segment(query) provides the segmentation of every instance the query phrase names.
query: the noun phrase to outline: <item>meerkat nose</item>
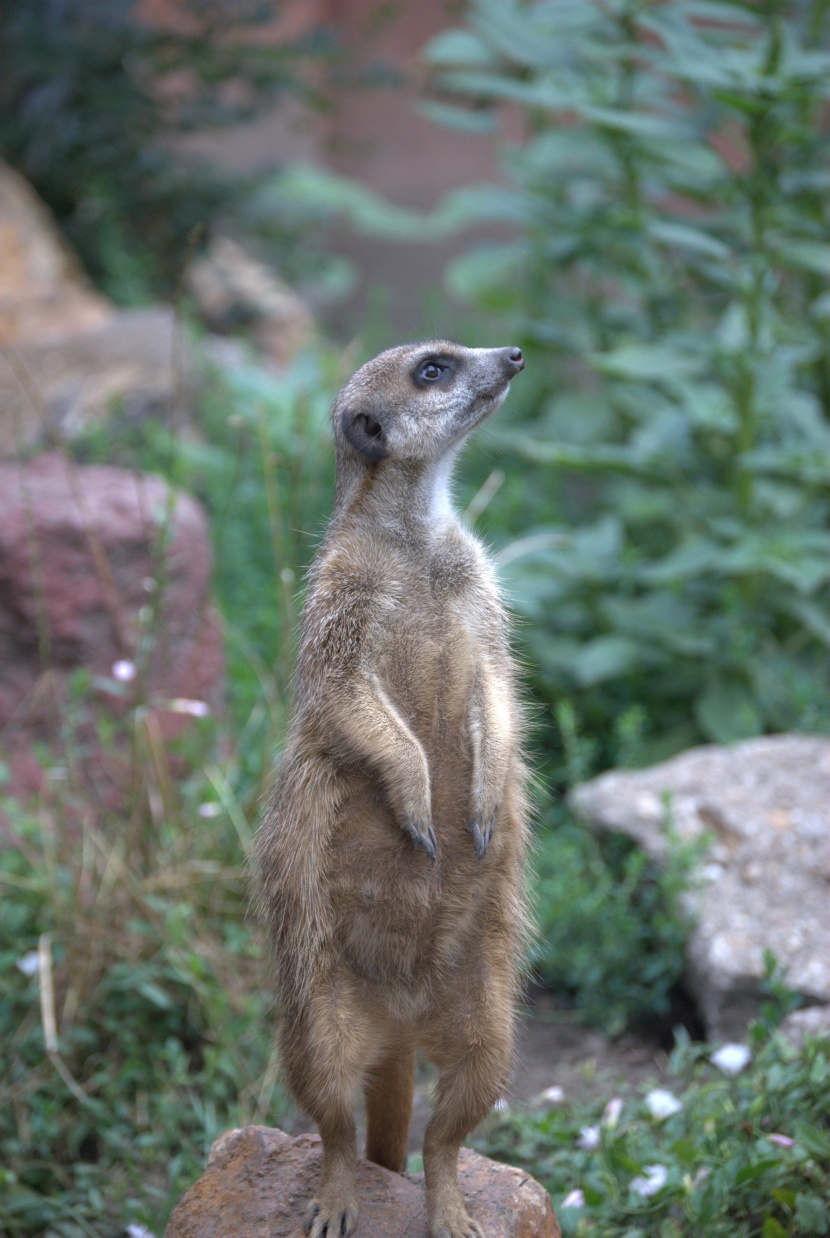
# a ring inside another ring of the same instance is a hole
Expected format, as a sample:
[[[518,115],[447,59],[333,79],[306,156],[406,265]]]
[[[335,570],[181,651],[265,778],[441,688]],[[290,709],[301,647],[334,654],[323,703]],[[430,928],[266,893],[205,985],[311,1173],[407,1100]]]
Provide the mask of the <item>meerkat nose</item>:
[[[522,351],[517,347],[513,347],[500,350],[510,372],[511,376],[523,370],[525,364]]]

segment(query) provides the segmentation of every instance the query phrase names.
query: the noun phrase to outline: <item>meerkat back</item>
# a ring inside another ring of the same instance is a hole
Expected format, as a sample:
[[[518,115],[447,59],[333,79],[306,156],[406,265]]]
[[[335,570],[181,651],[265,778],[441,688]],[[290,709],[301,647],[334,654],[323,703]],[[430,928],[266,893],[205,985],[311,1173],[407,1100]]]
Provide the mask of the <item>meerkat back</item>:
[[[424,1142],[428,1218],[433,1238],[481,1234],[464,1207],[455,1177],[458,1146],[506,1087],[524,920],[522,865],[527,833],[521,722],[505,614],[488,557],[452,509],[449,487],[454,458],[469,433],[499,406],[524,362],[519,349],[468,349],[444,340],[392,349],[365,365],[342,390],[332,410],[338,473],[333,517],[310,575],[301,633],[294,716],[279,776],[257,840],[261,906],[276,950],[282,1068],[296,1100],[318,1123],[325,1147],[320,1187],[306,1214],[309,1235],[349,1233],[356,1220],[354,1110],[363,1091],[367,1118],[367,1156],[395,1171],[403,1169],[411,1110],[414,1055],[420,1051],[439,1068],[437,1098]]]

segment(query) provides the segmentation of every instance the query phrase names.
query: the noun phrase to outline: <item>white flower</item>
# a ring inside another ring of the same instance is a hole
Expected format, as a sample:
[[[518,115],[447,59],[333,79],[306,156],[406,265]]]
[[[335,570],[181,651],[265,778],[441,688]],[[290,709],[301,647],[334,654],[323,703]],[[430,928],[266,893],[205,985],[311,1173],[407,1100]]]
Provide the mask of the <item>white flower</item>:
[[[778,1133],[773,1133],[767,1136],[768,1141],[773,1144],[785,1148],[792,1148],[794,1145],[794,1139],[784,1134]]]
[[[40,958],[38,950],[31,950],[18,959],[16,963],[17,969],[29,978],[39,973],[40,966]]]
[[[155,1235],[145,1225],[138,1223],[129,1223],[126,1227],[126,1233],[129,1238],[155,1238]]]
[[[577,1147],[587,1150],[596,1150],[600,1145],[600,1128],[597,1126],[587,1126],[581,1128],[579,1137],[577,1141]]]
[[[608,1101],[603,1112],[602,1124],[612,1129],[617,1126],[623,1107],[623,1102],[621,1098],[615,1097]]]
[[[750,1050],[744,1045],[739,1043],[729,1043],[723,1045],[710,1057],[710,1061],[724,1073],[732,1075],[739,1073],[744,1069],[751,1060]]]
[[[585,1200],[583,1191],[577,1187],[571,1191],[562,1201],[562,1207],[581,1208],[585,1207]]]
[[[651,1197],[664,1187],[669,1173],[665,1165],[658,1165],[644,1166],[644,1172],[643,1176],[635,1178],[630,1182],[630,1189],[636,1194],[646,1197]]]
[[[130,682],[135,678],[136,672],[135,664],[131,661],[124,659],[115,662],[112,667],[112,674],[115,680],[119,682],[126,683]]]
[[[194,717],[207,717],[210,713],[210,707],[205,701],[182,698],[176,698],[166,702],[166,708],[171,711],[182,714],[187,714]]]
[[[508,1101],[504,1098],[499,1098],[494,1105],[494,1109],[498,1112],[505,1112],[509,1109],[509,1105]]]
[[[645,1098],[645,1104],[654,1119],[660,1121],[664,1120],[681,1111],[683,1103],[669,1091],[662,1089],[653,1089]]]
[[[204,802],[198,806],[198,815],[203,818],[213,818],[219,816],[222,811],[222,805],[216,802]]]
[[[557,1085],[553,1085],[542,1092],[538,1098],[539,1102],[547,1105],[554,1106],[562,1103],[565,1099],[565,1093],[563,1088]]]

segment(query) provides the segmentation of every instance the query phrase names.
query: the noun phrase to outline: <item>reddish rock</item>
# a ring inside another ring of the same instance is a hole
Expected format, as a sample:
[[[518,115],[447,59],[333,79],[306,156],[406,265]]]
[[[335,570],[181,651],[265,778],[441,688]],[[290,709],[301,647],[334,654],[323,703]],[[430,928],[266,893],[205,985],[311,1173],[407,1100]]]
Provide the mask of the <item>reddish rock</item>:
[[[12,756],[12,792],[19,795],[38,789],[39,769],[31,757],[32,741],[52,738],[57,703],[66,697],[68,676],[80,668],[113,683],[113,664],[126,660],[139,670],[120,698],[98,683],[95,698],[111,712],[122,712],[140,697],[157,717],[161,734],[168,737],[182,728],[188,717],[177,700],[201,701],[211,710],[221,704],[224,663],[219,623],[209,597],[210,550],[205,512],[193,497],[172,491],[160,478],[112,467],[72,465],[55,452],[25,463],[0,463],[0,734],[4,750]]]
[[[170,1217],[164,1238],[295,1238],[303,1233],[303,1212],[314,1191],[321,1165],[321,1141],[317,1135],[290,1136],[277,1129],[254,1126],[228,1132],[213,1145],[205,1174],[187,1193]],[[559,1238],[560,1232],[548,1193],[530,1175],[519,1169],[500,1164],[465,1148],[459,1157],[459,1182],[472,1218],[479,1222],[488,1238]],[[423,1175],[397,1175],[367,1161],[359,1161],[357,1178],[360,1214],[354,1238],[427,1238]]]

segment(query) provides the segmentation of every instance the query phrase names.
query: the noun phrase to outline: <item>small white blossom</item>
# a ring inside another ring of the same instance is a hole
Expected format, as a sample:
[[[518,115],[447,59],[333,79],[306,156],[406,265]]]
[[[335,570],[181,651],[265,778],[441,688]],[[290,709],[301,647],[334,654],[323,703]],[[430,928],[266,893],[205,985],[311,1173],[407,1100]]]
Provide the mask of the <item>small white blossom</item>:
[[[198,806],[198,815],[203,818],[213,818],[219,816],[222,811],[222,805],[216,802],[204,802]]]
[[[157,1238],[145,1225],[138,1223],[129,1223],[126,1227],[126,1233],[129,1238]]]
[[[608,1101],[603,1112],[602,1124],[612,1130],[618,1123],[623,1107],[623,1102],[621,1098],[615,1097]]]
[[[683,1103],[669,1091],[662,1089],[653,1089],[645,1098],[645,1104],[654,1120],[662,1121],[681,1111]]]
[[[585,1200],[583,1191],[577,1187],[569,1193],[562,1201],[562,1207],[581,1208],[585,1207]]]
[[[130,682],[135,678],[136,672],[135,664],[131,661],[124,659],[115,662],[112,667],[112,674],[115,680],[119,682],[126,683]]]
[[[741,1072],[751,1060],[750,1050],[744,1045],[739,1043],[726,1043],[710,1056],[710,1061],[724,1073],[734,1075]]]
[[[16,963],[18,970],[28,977],[32,977],[39,972],[40,964],[39,950],[32,950],[23,955]]]
[[[773,1133],[767,1136],[769,1142],[784,1148],[792,1148],[794,1145],[794,1139],[784,1134],[778,1133]]]
[[[547,1105],[554,1106],[563,1103],[565,1099],[565,1093],[563,1088],[557,1085],[553,1085],[542,1092],[538,1097],[539,1102]]]
[[[581,1128],[579,1137],[577,1141],[577,1147],[587,1150],[596,1150],[600,1145],[600,1128],[597,1126],[587,1126]]]
[[[509,1107],[508,1101],[504,1098],[499,1098],[494,1105],[494,1109],[498,1112],[504,1112],[508,1111]]]
[[[635,1193],[647,1198],[652,1196],[662,1189],[667,1181],[668,1171],[665,1165],[657,1165],[645,1166],[643,1176],[634,1178],[630,1184],[630,1189]]]
[[[204,701],[185,698],[176,698],[166,702],[166,708],[175,713],[186,714],[195,717],[208,717],[211,711],[208,704]]]

